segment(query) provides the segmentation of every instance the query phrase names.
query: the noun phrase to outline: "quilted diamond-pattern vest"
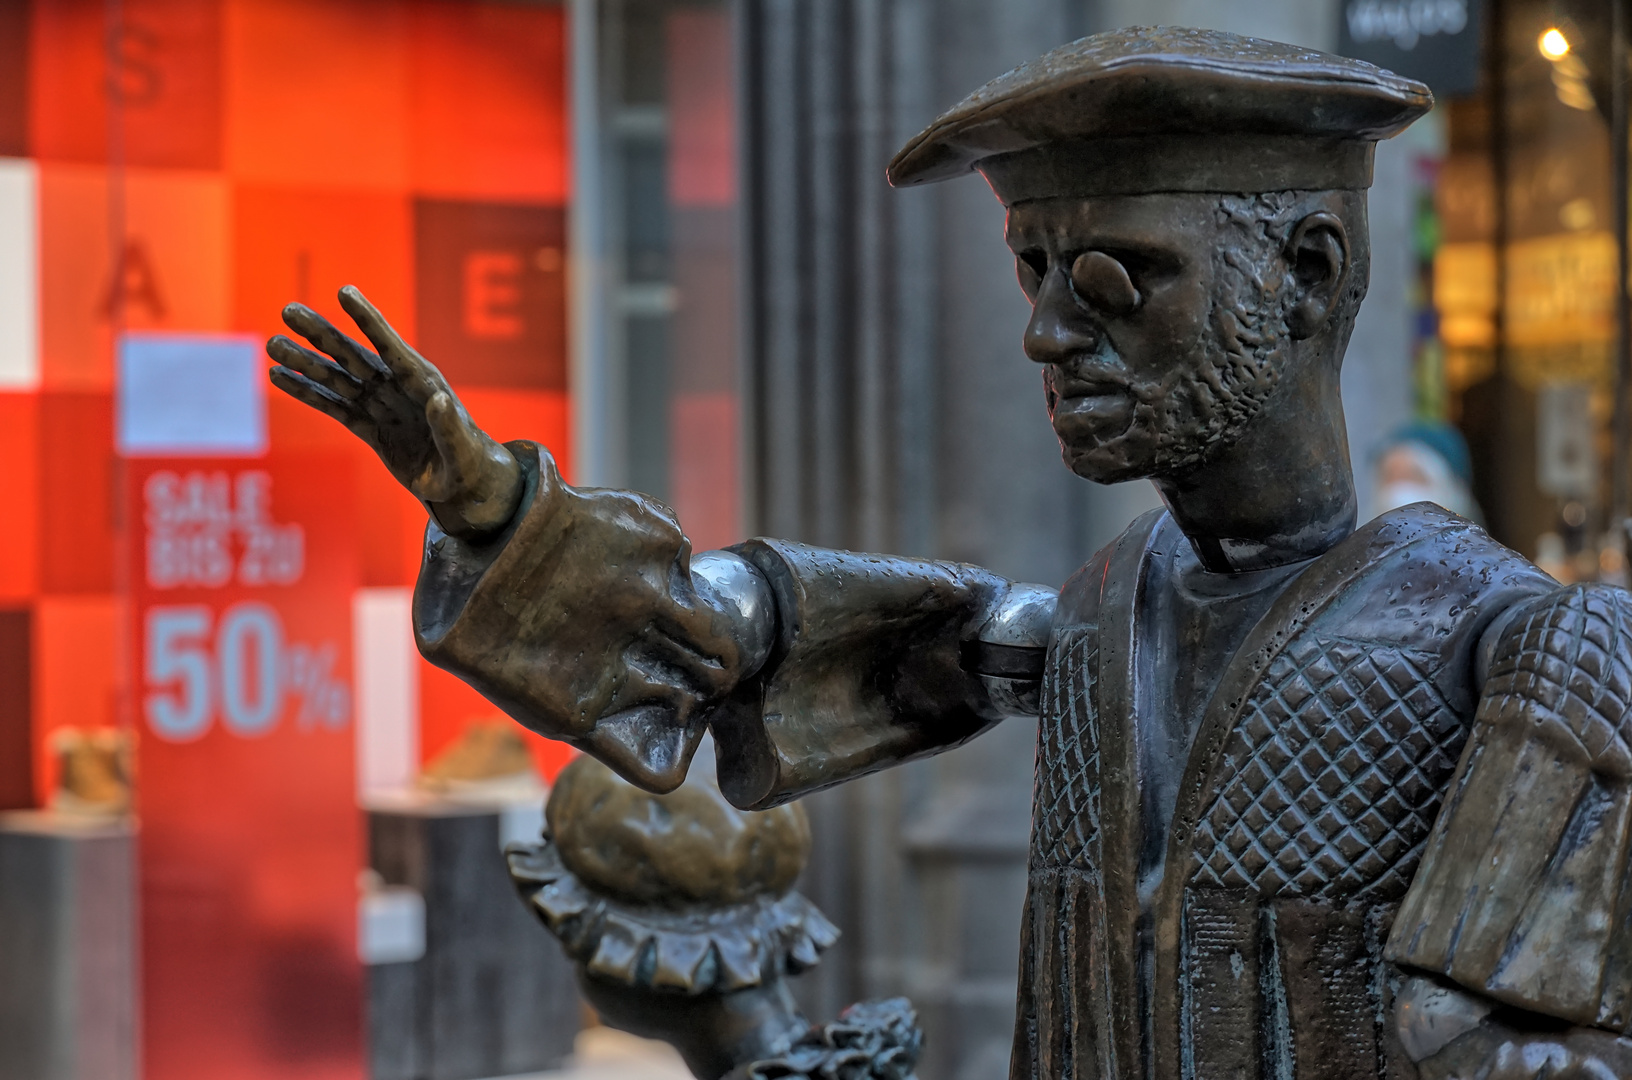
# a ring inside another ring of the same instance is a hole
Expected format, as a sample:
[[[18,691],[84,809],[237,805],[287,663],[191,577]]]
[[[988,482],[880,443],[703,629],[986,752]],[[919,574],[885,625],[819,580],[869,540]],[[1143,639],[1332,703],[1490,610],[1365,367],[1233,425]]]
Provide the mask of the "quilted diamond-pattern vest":
[[[1165,514],[1146,515],[1067,584],[1050,651],[1040,722],[1031,863],[1012,1076],[1017,1080],[1258,1080],[1360,1080],[1415,1075],[1396,1048],[1387,1016],[1393,972],[1381,956],[1394,913],[1410,883],[1470,726],[1477,699],[1473,657],[1481,632],[1508,604],[1556,585],[1469,523],[1423,503],[1384,515],[1303,570],[1238,647],[1195,738],[1171,828],[1165,880],[1143,907],[1134,889],[1142,824],[1138,774],[1138,731],[1166,701],[1151,688],[1139,617],[1152,546],[1175,536]]]

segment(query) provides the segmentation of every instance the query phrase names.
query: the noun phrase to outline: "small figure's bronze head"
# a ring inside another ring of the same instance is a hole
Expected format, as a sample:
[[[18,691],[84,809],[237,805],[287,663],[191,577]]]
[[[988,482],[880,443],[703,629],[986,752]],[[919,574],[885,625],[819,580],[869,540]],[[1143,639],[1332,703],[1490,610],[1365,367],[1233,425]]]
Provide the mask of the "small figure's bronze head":
[[[1066,461],[1079,475],[1103,483],[1181,473],[1231,445],[1279,399],[1303,396],[1292,407],[1336,408],[1307,390],[1306,374],[1335,388],[1338,366],[1368,281],[1366,200],[1375,141],[1405,127],[1432,104],[1426,88],[1365,64],[1278,44],[1207,31],[1129,29],[1069,44],[990,83],[938,120],[897,155],[889,174],[895,184],[923,183],[978,169],[1008,209],[1007,239],[1034,314],[1023,338],[1027,356],[1044,366],[1046,403]]]
[[[677,907],[697,903],[723,908],[762,895],[781,897],[791,889],[809,857],[811,838],[805,813],[797,803],[762,812],[742,811],[731,805],[720,792],[710,761],[701,762],[678,789],[658,796],[634,786],[588,755],[575,759],[558,776],[545,809],[550,830],[565,866],[599,892],[637,904]]]

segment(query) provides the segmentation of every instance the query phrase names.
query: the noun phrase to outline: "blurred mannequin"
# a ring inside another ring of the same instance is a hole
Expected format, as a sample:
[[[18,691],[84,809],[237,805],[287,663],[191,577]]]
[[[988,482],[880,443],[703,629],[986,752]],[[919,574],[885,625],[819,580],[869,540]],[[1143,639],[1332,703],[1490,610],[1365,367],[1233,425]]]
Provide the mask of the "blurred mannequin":
[[[1375,482],[1367,518],[1373,518],[1392,509],[1423,501],[1432,502],[1460,516],[1481,523],[1482,515],[1471,491],[1471,462],[1466,442],[1455,428],[1442,422],[1420,421],[1402,426],[1393,433],[1375,457]]]

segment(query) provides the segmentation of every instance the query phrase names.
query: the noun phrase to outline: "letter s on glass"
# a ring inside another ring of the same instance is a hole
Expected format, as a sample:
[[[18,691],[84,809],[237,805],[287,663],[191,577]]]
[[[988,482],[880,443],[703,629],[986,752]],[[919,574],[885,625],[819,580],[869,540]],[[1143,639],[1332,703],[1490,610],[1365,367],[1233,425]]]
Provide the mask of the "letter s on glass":
[[[154,734],[167,741],[184,742],[200,738],[207,730],[211,720],[213,696],[210,659],[206,642],[211,622],[210,610],[203,605],[154,606],[145,613],[145,682],[149,689],[144,699],[144,713]],[[174,684],[174,691],[166,691],[167,684]]]

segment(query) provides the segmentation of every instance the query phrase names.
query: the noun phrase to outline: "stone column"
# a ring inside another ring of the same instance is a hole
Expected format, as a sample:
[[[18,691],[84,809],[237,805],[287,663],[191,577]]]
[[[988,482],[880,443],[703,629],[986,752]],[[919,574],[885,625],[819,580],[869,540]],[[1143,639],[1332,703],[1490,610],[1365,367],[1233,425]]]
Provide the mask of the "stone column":
[[[1087,31],[1081,3],[1068,0],[857,0],[818,5],[789,0],[741,0],[744,148],[744,334],[748,519],[750,530],[835,546],[969,560],[1014,577],[1057,584],[1148,502],[1148,495],[1097,490],[1063,468],[1043,410],[1040,375],[1019,347],[1028,312],[1002,238],[1003,210],[978,176],[926,189],[892,191],[883,178],[889,156],[938,113],[993,76]],[[923,1080],[1003,1076],[1010,1044],[1035,740],[1035,725],[1012,721],[968,748],[808,799],[818,844],[804,888],[845,930],[846,939],[802,987],[811,1012],[824,1018],[856,999],[906,992],[920,1009],[928,1038]]]
[[[411,796],[375,796],[366,808],[370,867],[381,884],[417,894],[422,901],[418,948],[388,957],[367,955],[370,1076],[375,1080],[447,1080],[532,1073],[559,1067],[572,1051],[582,1009],[570,961],[516,895],[501,850],[506,839],[535,840],[542,825],[536,803],[506,806],[462,804]]]

